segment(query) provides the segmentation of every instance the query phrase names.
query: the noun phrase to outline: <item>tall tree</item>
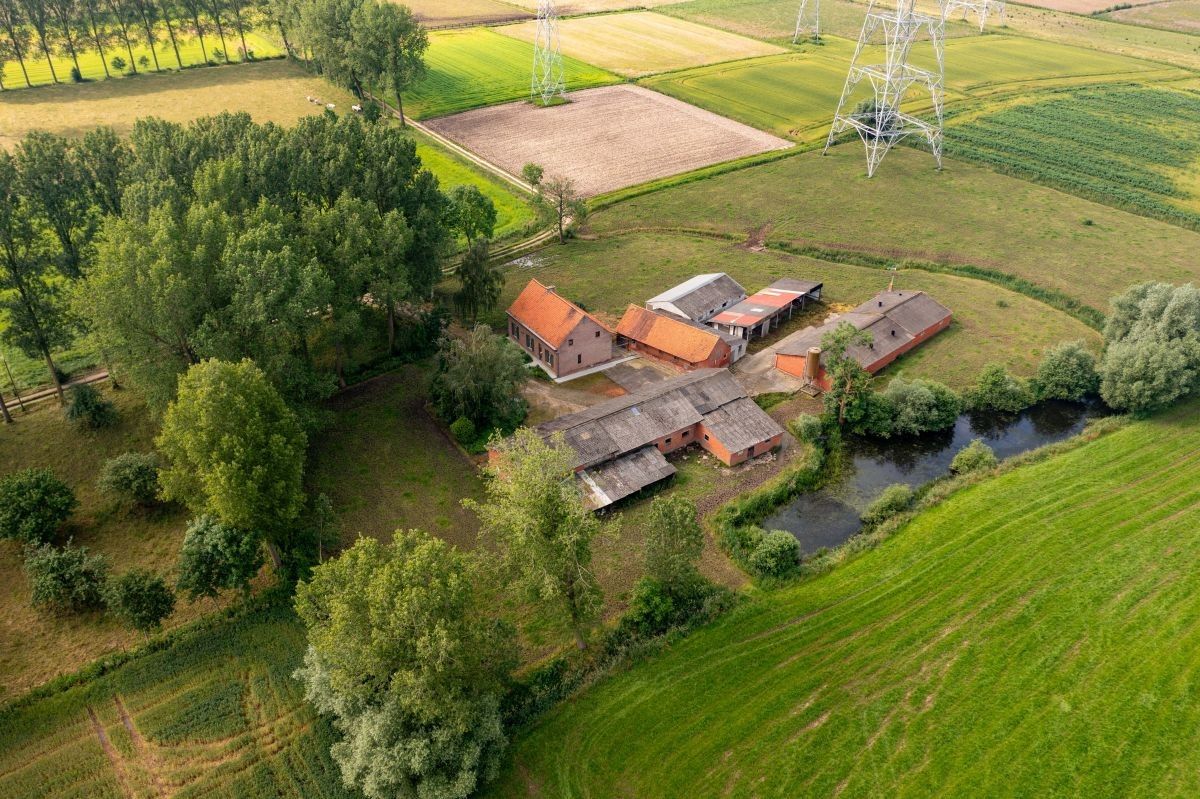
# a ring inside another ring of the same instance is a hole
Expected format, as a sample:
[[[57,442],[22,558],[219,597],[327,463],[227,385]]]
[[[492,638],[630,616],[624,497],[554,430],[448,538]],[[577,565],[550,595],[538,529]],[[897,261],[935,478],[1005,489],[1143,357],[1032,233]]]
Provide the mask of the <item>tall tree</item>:
[[[158,473],[163,499],[181,501],[196,513],[210,513],[228,526],[262,532],[271,543],[289,550],[290,537],[304,503],[302,483],[307,440],[298,420],[257,366],[247,359],[235,364],[209,359],[193,367],[180,379],[177,397],[164,415],[162,429],[155,443],[169,464]]]
[[[342,555],[315,568],[309,581],[296,586],[296,611],[308,631],[308,646],[302,667],[294,674],[305,686],[305,698],[320,712],[331,716],[342,738],[330,748],[346,786],[358,788],[370,799],[468,799],[498,772],[506,742],[500,704],[509,674],[517,662],[512,628],[488,617],[486,606],[474,589],[478,568],[474,561],[441,540],[420,531],[397,531],[390,546],[364,536]]]
[[[430,388],[431,399],[439,414],[448,423],[465,416],[480,430],[491,426],[512,427],[521,422],[526,412],[526,404],[520,393],[520,388],[529,377],[522,352],[503,336],[493,332],[486,325],[477,325],[464,336],[444,336],[439,342],[435,371]]]
[[[186,12],[191,31],[199,40],[203,63],[209,63],[209,54],[205,43],[204,34],[208,28],[202,16],[205,11],[204,0],[179,0],[182,7]]]
[[[99,55],[106,78],[111,77],[104,49],[106,43],[112,41],[112,33],[105,18],[108,10],[105,0],[79,0],[85,24],[85,29],[88,39]]]
[[[110,14],[110,19],[116,24],[119,35],[125,46],[129,59],[129,66],[135,75],[138,71],[132,48],[132,38],[130,34],[130,26],[136,18],[135,0],[105,0]]]
[[[32,131],[20,142],[14,152],[20,190],[40,219],[46,223],[57,239],[60,249],[57,265],[61,272],[69,278],[76,279],[82,275],[86,251],[93,233],[94,221],[89,211],[86,183],[76,153],[66,138],[42,131]]]
[[[489,310],[495,306],[502,292],[505,278],[500,267],[491,264],[488,241],[483,238],[471,244],[456,273],[461,286],[455,296],[455,303],[463,320],[473,324],[477,319],[480,312]]]
[[[353,10],[350,20],[350,39],[353,50],[351,57],[356,64],[358,73],[366,83],[380,91],[385,86],[392,90],[397,100],[402,126],[406,125],[403,109],[403,95],[412,84],[420,80],[427,73],[424,58],[428,45],[428,35],[407,6],[372,0],[360,4]]]
[[[25,59],[31,38],[31,34],[25,22],[20,0],[0,0],[0,26],[7,38],[9,50],[18,61],[27,87],[32,86],[25,63]]]
[[[44,0],[19,0],[22,8],[25,21],[32,27],[37,37],[40,47],[49,67],[53,83],[58,84],[59,80],[53,63],[52,46],[51,15],[48,7]]]
[[[178,42],[173,19],[181,10],[175,0],[158,0],[161,17],[164,23],[177,61],[177,65],[180,70],[184,69],[179,49]]]
[[[158,36],[155,30],[159,17],[159,10],[155,0],[130,0],[131,6],[136,13],[137,17],[141,24],[145,43],[151,54],[156,72],[161,71],[157,53]]]
[[[492,200],[481,192],[476,185],[459,185],[450,192],[451,212],[454,226],[466,239],[470,245],[480,237],[490,239],[494,233],[497,216],[495,206]]]
[[[229,0],[229,5],[233,12],[235,26],[241,42],[241,60],[245,61],[250,58],[250,51],[246,42],[245,36],[245,32],[249,24],[248,18],[244,15],[241,0]]]
[[[371,294],[384,306],[386,314],[388,349],[390,354],[395,354],[396,330],[396,305],[408,296],[411,290],[405,257],[413,236],[401,212],[394,210],[383,215],[377,228],[375,245],[373,254],[378,265],[371,270],[368,288]]]
[[[511,574],[539,600],[555,604],[566,619],[580,649],[586,648],[586,631],[597,619],[602,606],[602,591],[591,568],[593,539],[602,531],[600,521],[585,507],[574,476],[575,454],[559,433],[548,443],[530,428],[521,428],[511,437],[495,444],[496,457],[486,489],[486,502],[464,501],[480,518],[487,540],[496,544],[503,565]]]
[[[324,75],[334,82],[350,88],[357,97],[362,97],[364,88],[359,63],[360,48],[355,46],[351,18],[363,0],[313,0],[302,4],[302,24],[305,40]]]
[[[79,0],[44,0],[57,27],[60,40],[72,59],[73,64],[76,74],[82,75],[79,64],[77,44],[79,40],[76,24],[80,16]]]
[[[132,159],[132,153],[129,147],[111,127],[95,127],[88,130],[74,146],[78,166],[83,174],[88,203],[99,209],[102,215],[118,215],[121,211],[121,197],[127,168]]]
[[[702,579],[696,565],[703,551],[704,533],[697,520],[695,504],[681,495],[675,494],[665,497],[656,497],[652,502],[646,527],[645,560],[647,576],[668,587],[684,587]]]
[[[821,344],[823,352],[822,360],[825,371],[829,376],[831,387],[824,397],[826,412],[832,412],[839,425],[858,422],[865,409],[865,398],[870,390],[871,377],[849,351],[852,347],[869,345],[873,339],[868,331],[860,330],[848,322],[843,322],[823,337]]]
[[[586,205],[576,190],[573,181],[564,177],[553,177],[542,180],[537,186],[538,193],[536,199],[537,206],[544,216],[556,223],[560,243],[565,243],[568,221],[579,222],[586,213]]]
[[[297,49],[298,42],[295,38],[299,31],[301,4],[298,0],[268,0],[261,6],[261,11],[265,16],[269,25],[273,24],[278,30],[286,51],[289,56],[294,58],[299,56]]]
[[[52,355],[52,349],[67,344],[70,338],[67,316],[52,266],[52,256],[46,250],[44,237],[36,225],[35,216],[20,192],[18,172],[13,157],[6,152],[0,151],[0,314],[8,321],[1,336],[30,356],[43,358],[60,404],[65,404],[62,386]]]
[[[221,55],[225,63],[229,63],[228,49],[224,33],[224,29],[223,14],[226,9],[226,0],[204,0],[204,7],[209,17],[214,24],[219,38],[221,42]]]

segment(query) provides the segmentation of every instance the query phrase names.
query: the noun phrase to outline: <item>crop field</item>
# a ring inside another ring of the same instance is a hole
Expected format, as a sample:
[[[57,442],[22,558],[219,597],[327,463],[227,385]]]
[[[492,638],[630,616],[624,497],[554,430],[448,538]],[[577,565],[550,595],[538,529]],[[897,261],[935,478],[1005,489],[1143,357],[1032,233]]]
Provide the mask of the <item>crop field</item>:
[[[1200,643],[1200,487],[1200,410],[1194,404],[1164,418],[1141,422],[1048,460],[1022,467],[967,489],[914,519],[881,545],[826,574],[762,598],[566,703],[516,744],[509,777],[487,796],[666,797],[931,797],[986,796],[1190,797],[1200,792],[1200,741],[1180,732],[1200,725],[1200,707],[1193,698]]]
[[[428,75],[404,97],[406,113],[420,120],[488,105],[529,97],[533,49],[530,43],[481,28],[470,29],[436,32],[430,35],[430,45],[426,55]],[[565,81],[569,91],[618,82],[617,76],[564,55],[563,61]]]
[[[564,19],[559,22],[559,34],[564,54],[627,77],[633,77],[727,61],[781,53],[783,49],[767,43],[653,12],[632,12]],[[499,27],[498,31],[532,43],[536,30],[535,22]]]
[[[1200,233],[1119,210],[950,158],[941,173],[936,172],[929,153],[901,147],[891,153],[873,179],[866,179],[861,144],[845,143],[831,149],[828,156],[810,152],[638,197],[593,214],[589,224],[599,233],[642,228],[688,228],[746,236],[795,245],[812,245],[897,259],[916,258],[950,265],[967,264],[1011,274],[1064,294],[1102,311],[1107,309],[1109,298],[1137,282],[1154,279],[1177,283],[1200,280]]]
[[[525,163],[536,162],[544,167],[547,176],[570,177],[582,194],[593,195],[757,153],[789,147],[791,143],[640,87],[622,85],[573,93],[568,103],[544,108],[521,102],[471,111],[431,121],[428,127],[511,173],[518,174]]]
[[[758,38],[789,44],[793,37],[799,3],[792,0],[692,0],[658,9],[662,13]],[[820,23],[822,33],[855,40],[861,31],[866,5],[846,0],[823,0],[820,4]],[[946,37],[978,35],[978,28],[952,20],[947,23]]]
[[[840,96],[853,50],[853,42],[827,35],[821,47],[807,47],[799,53],[714,65],[647,78],[642,83],[672,96],[776,134],[804,140],[823,140]],[[1178,77],[1182,72],[1146,62],[1050,43],[1005,36],[991,36],[952,40],[946,44],[947,107],[1001,93],[1087,82],[1125,80],[1131,77]],[[914,109],[922,111],[929,101],[914,94]]]
[[[404,0],[403,4],[409,7],[417,18],[428,28],[433,29],[442,27],[505,22],[527,18],[530,14],[513,4],[491,0]]]
[[[156,425],[139,399],[129,391],[110,393],[122,420],[117,428],[89,433],[80,432],[66,424],[56,402],[41,403],[27,415],[12,407],[17,424],[0,426],[0,474],[19,468],[50,468],[73,489],[81,504],[66,532],[76,543],[110,557],[115,573],[137,566],[164,571],[174,566],[186,518],[181,510],[169,509],[157,512],[127,512],[114,506],[96,490],[95,479],[104,460],[127,451],[152,452]],[[11,540],[0,543],[0,692],[0,703],[64,671],[70,671],[110,651],[121,649],[137,642],[141,637],[112,620],[87,617],[55,618],[31,609],[28,585],[21,567],[20,547]],[[197,615],[200,609],[181,600],[167,626],[172,627]]]
[[[79,136],[92,127],[106,125],[126,134],[137,118],[151,115],[179,123],[225,111],[247,111],[256,121],[289,124],[302,116],[321,112],[321,108],[305,100],[311,95],[336,104],[339,109],[349,109],[353,96],[297,65],[280,59],[261,63],[203,68],[174,73],[140,75],[136,78],[40,88],[36,91],[5,92],[0,99],[0,146],[10,147],[31,129],[42,129],[68,136]]]
[[[289,609],[279,607],[194,633],[172,647],[138,659],[112,673],[64,693],[0,715],[0,795],[14,799],[51,796],[61,799],[122,799],[157,796],[192,797],[349,797],[328,754],[334,732],[303,703],[301,685],[290,676],[302,661],[304,632]]]
[[[887,287],[889,274],[882,270],[772,252],[755,252],[735,243],[676,233],[643,233],[572,242],[568,247],[548,249],[522,258],[511,267],[500,307],[504,308],[531,277],[556,286],[589,309],[618,317],[629,303],[638,304],[716,263],[751,292],[785,276],[824,282],[823,298],[830,304],[854,306]],[[982,365],[1000,361],[1019,374],[1032,374],[1042,351],[1058,342],[1082,339],[1098,342],[1098,334],[1077,320],[1026,297],[975,279],[904,269],[897,274],[898,287],[926,291],[953,310],[956,319],[952,328],[901,359],[885,373],[935,378],[961,389],[972,385]]]
[[[639,8],[655,8],[680,2],[680,0],[565,0],[555,4],[558,12],[561,16],[567,16],[616,11]],[[537,10],[537,0],[508,0],[513,4],[527,9],[533,12]]]
[[[222,61],[214,56],[212,50],[220,47],[221,41],[214,32],[205,38],[205,45],[210,49],[206,58],[200,47],[199,37],[178,36],[180,59],[186,67],[203,64],[207,60],[215,62]],[[139,74],[153,73],[153,55],[157,55],[160,67],[165,71],[178,69],[175,52],[169,40],[159,43],[153,53],[142,43],[132,47],[135,61],[144,56],[150,63],[148,67],[138,65]],[[78,52],[80,70],[84,80],[102,80],[106,78],[104,65],[95,49]],[[281,48],[259,34],[248,32],[245,38],[252,55],[260,59],[278,57],[283,54]],[[25,64],[30,82],[35,86],[53,83],[50,67],[38,50],[39,57],[27,57]],[[25,88],[25,78],[17,61],[6,59],[0,69],[5,89]],[[61,54],[53,57],[53,66],[61,83],[70,82],[70,71],[74,64],[69,55]],[[240,40],[235,31],[227,31],[226,38],[231,64],[239,61]],[[123,48],[110,46],[105,50],[107,57],[120,56],[129,61],[128,52]],[[111,77],[121,77],[120,73],[110,67]]]
[[[950,127],[946,136],[946,152],[1097,200],[1200,229],[1200,195],[1193,176],[1200,165],[1200,139],[1194,134],[1200,126],[1200,94],[1166,89],[1115,87],[1072,91],[1042,101],[1012,106]]]
[[[1200,3],[1195,0],[1167,0],[1167,2],[1156,2],[1146,5],[1139,5],[1107,13],[1104,18],[1120,22],[1179,31],[1193,34],[1200,33]]]
[[[1027,0],[1027,5],[1076,14],[1090,14],[1108,9],[1115,5],[1107,0]],[[1160,0],[1122,0],[1121,4],[1137,6],[1156,2]]]

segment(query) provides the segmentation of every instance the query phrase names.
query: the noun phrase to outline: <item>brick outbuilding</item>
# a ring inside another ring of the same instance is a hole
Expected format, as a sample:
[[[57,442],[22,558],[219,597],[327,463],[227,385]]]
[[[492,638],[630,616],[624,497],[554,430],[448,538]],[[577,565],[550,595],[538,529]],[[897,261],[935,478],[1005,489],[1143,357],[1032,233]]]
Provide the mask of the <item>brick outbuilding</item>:
[[[727,367],[734,359],[733,345],[744,345],[740,341],[705,326],[670,314],[658,312],[630,304],[617,327],[618,343],[622,343],[630,349],[684,369]],[[745,348],[740,346],[739,352]]]

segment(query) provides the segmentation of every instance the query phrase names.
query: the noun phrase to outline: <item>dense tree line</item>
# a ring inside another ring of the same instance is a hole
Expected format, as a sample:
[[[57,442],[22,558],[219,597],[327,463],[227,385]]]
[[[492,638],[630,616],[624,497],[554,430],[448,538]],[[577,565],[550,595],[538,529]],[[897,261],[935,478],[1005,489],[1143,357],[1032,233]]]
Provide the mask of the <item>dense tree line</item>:
[[[252,3],[245,0],[0,0],[0,70],[7,63],[17,63],[26,86],[31,86],[27,65],[35,60],[47,63],[54,84],[66,79],[56,68],[52,57],[69,58],[73,64],[71,79],[81,80],[80,56],[90,52],[98,55],[107,77],[110,65],[119,71],[184,69],[184,61],[180,51],[181,38],[197,37],[205,60],[214,63],[230,62],[230,43],[243,61],[254,56],[245,35],[256,27],[271,24],[270,12],[265,3]],[[170,61],[160,62],[159,50],[169,43]],[[134,48],[145,48],[148,53],[135,58]]]

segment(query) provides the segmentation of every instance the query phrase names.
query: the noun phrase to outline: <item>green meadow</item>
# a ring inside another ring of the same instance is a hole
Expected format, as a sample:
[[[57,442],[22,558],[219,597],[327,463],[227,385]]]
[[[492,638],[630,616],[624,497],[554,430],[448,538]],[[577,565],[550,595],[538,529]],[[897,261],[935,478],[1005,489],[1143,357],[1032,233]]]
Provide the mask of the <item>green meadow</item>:
[[[1200,547],[1200,425],[1194,403],[1167,417],[1135,424],[1058,457],[1024,466],[960,492],[902,527],[879,547],[796,587],[774,592],[565,703],[515,745],[509,777],[487,796],[624,797],[939,797],[987,796],[1190,797],[1200,792],[1200,741],[1186,732],[1200,724],[1195,685],[1200,673],[1200,572],[1194,568]]]
[[[529,94],[533,48],[531,44],[484,28],[432,32],[426,58],[428,73],[404,98],[406,113],[418,119],[444,115],[483,106],[527,98]],[[617,76],[564,55],[563,62],[567,90],[573,90],[619,82]]]

